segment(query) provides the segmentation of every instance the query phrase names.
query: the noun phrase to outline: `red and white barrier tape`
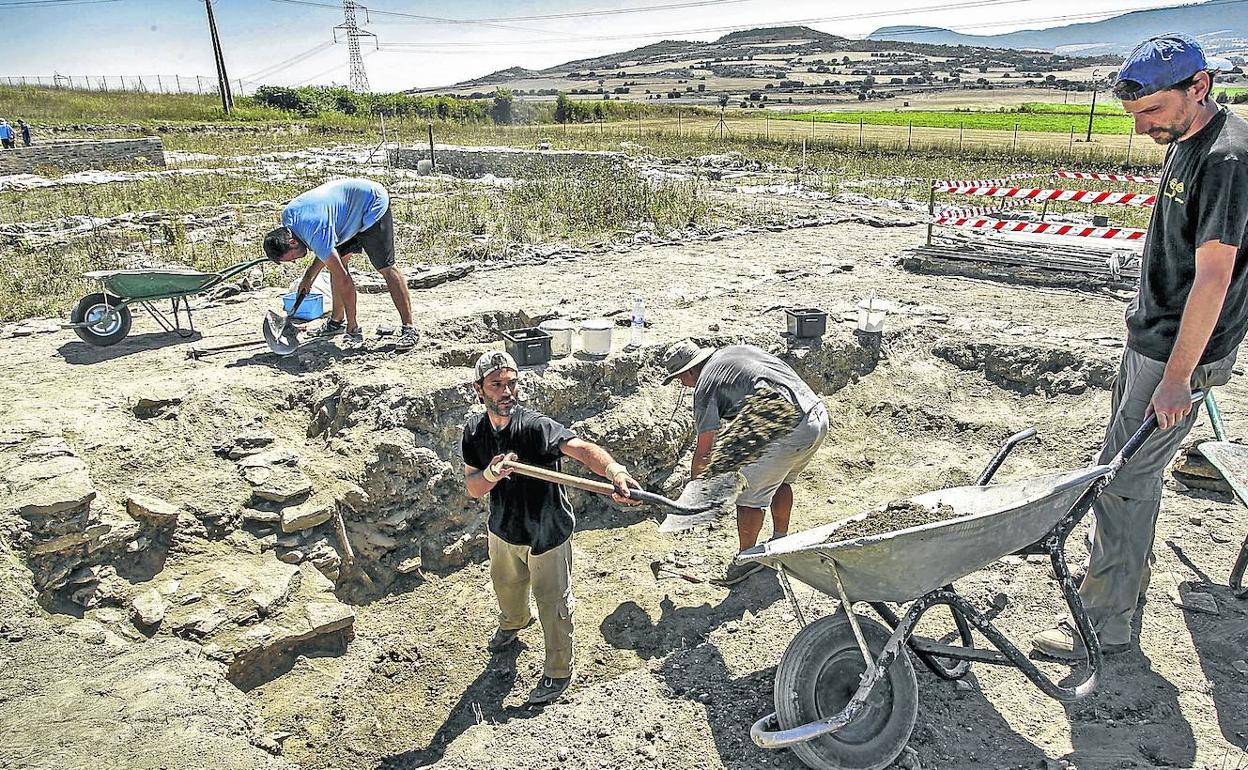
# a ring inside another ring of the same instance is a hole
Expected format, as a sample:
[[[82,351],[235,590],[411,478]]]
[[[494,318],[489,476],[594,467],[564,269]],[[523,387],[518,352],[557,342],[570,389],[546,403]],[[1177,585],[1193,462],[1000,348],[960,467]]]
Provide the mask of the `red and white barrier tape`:
[[[1121,228],[1099,228],[1082,225],[1015,221],[989,219],[937,217],[932,224],[980,229],[990,229],[1002,232],[1031,233],[1075,237],[1083,237],[1103,239],[1138,240],[1143,238],[1146,231],[1142,230]]]
[[[982,186],[950,189],[942,191],[974,196],[1013,199],[1022,199],[1035,202],[1044,201],[1076,202],[1082,203],[1140,207],[1150,207],[1155,205],[1156,194],[1095,191]]]
[[[936,215],[942,218],[964,218],[981,217],[1026,205],[1032,201],[1021,199],[1007,199],[990,206],[966,207],[952,207],[944,209]]]
[[[1043,175],[1019,173],[1006,176],[1001,178],[981,180],[934,180],[931,185],[937,192],[955,188],[978,187],[1005,187],[1012,180],[1037,177]]]
[[[1053,175],[1060,178],[1105,181],[1132,182],[1154,184],[1160,184],[1160,177],[1132,175],[1124,175],[1088,172],[1056,171]]]

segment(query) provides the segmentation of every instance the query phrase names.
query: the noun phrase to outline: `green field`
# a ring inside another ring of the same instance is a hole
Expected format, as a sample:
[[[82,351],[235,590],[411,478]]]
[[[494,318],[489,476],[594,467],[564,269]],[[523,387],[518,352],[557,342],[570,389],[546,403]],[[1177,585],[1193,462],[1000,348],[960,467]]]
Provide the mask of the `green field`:
[[[779,114],[771,118],[832,123],[923,127],[934,128],[1009,131],[1035,132],[1069,134],[1073,128],[1076,134],[1087,130],[1088,106],[1072,105],[1035,105],[1045,111],[1036,110],[1009,112],[866,111]],[[1115,107],[1102,111],[1099,104],[1093,122],[1093,133],[1127,135],[1132,129],[1132,119]]]

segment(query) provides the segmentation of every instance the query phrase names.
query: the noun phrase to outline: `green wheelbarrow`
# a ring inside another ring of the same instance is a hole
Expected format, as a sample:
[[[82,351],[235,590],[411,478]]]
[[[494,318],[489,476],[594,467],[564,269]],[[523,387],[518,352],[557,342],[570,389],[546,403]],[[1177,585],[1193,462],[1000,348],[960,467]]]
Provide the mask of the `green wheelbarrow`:
[[[71,313],[70,321],[62,328],[72,328],[83,341],[94,346],[108,346],[118,343],[128,335],[132,324],[131,305],[141,305],[165,331],[175,333],[186,339],[195,333],[189,301],[191,297],[212,289],[225,281],[269,260],[263,257],[234,265],[218,273],[207,273],[183,269],[150,269],[84,272],[84,278],[99,281],[103,291],[88,294],[80,299]],[[171,304],[168,316],[152,303],[168,299]]]

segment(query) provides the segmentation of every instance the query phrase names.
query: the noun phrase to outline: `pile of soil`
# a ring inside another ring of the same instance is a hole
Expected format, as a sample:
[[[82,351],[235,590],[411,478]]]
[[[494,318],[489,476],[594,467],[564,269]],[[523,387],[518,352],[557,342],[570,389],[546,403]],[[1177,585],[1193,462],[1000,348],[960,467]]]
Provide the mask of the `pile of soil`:
[[[836,541],[853,540],[911,528],[954,518],[960,515],[952,506],[943,504],[933,507],[929,507],[910,500],[892,500],[880,510],[871,512],[862,520],[848,524],[834,531]]]
[[[797,407],[777,391],[760,390],[745,397],[738,413],[718,435],[705,473],[712,476],[737,470],[759,458],[765,451],[769,443],[793,430],[799,417]]]

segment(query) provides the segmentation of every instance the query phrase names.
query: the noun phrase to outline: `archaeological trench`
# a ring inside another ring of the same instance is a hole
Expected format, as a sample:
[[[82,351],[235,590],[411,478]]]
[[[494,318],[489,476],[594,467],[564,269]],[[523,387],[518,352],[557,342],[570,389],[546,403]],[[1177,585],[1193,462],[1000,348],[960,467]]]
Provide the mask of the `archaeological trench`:
[[[360,354],[325,344],[284,359],[251,349],[190,361],[187,347],[247,338],[281,292],[257,289],[201,309],[202,341],[179,343],[145,328],[115,349],[89,350],[66,331],[11,335],[0,343],[5,379],[0,458],[5,491],[0,535],[0,768],[802,767],[791,753],[758,750],[748,739],[749,725],[770,708],[772,673],[797,625],[773,578],[755,578],[733,593],[695,580],[663,580],[651,562],[697,578],[723,568],[735,543],[731,525],[670,537],[655,532],[659,514],[576,493],[577,682],[568,701],[537,711],[521,705],[541,665],[540,632],[531,628],[518,652],[492,660],[484,649],[496,611],[485,568],[484,507],[465,495],[459,444],[463,421],[475,408],[468,367],[482,351],[501,346],[494,330],[610,313],[623,324],[631,292],[648,297],[651,323],[643,348],[626,353],[623,325],[605,361],[571,356],[523,374],[526,401],[612,450],[646,487],[671,494],[686,482],[692,421],[688,395],[661,384],[663,347],[687,335],[704,344],[754,343],[781,355],[826,399],[832,432],[799,492],[794,528],[806,528],[927,490],[970,483],[1004,437],[1033,424],[1042,432],[1000,472],[1007,479],[1088,464],[1094,455],[1120,342],[1122,298],[1106,292],[1058,290],[906,272],[898,258],[922,239],[920,227],[879,227],[827,202],[824,225],[759,228],[699,242],[565,255],[473,270],[414,294],[422,345],[405,356],[375,336]],[[970,692],[921,674],[921,719],[903,761],[907,767],[1047,767],[1074,752],[1083,767],[1207,766],[1237,744],[1245,699],[1230,683],[1244,612],[1225,591],[1204,586],[1222,613],[1192,620],[1164,599],[1150,604],[1142,641],[1154,662],[1166,659],[1174,627],[1214,640],[1148,678],[1125,667],[1108,672],[1105,702],[1065,714],[1008,671],[984,670]],[[959,584],[971,599],[1002,605],[1002,624],[1020,643],[1061,607],[1044,565],[1015,556]],[[1171,481],[1166,510],[1202,524],[1160,534],[1217,584],[1246,525],[1242,510],[1216,493],[1176,492]],[[828,333],[816,341],[788,338],[779,307],[817,305],[830,311]],[[855,331],[854,304],[874,290],[894,304],[882,342]],[[367,294],[360,314],[369,329],[393,314],[386,295]],[[1174,549],[1161,549],[1159,571],[1191,581]],[[832,599],[804,591],[806,612],[830,612]],[[1229,416],[1245,402],[1233,385],[1224,401]],[[1107,733],[1088,734],[1106,713],[1116,714]],[[1180,681],[1207,682],[1180,693]]]

